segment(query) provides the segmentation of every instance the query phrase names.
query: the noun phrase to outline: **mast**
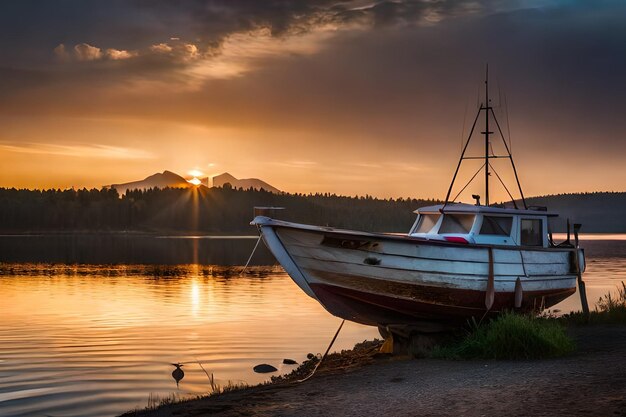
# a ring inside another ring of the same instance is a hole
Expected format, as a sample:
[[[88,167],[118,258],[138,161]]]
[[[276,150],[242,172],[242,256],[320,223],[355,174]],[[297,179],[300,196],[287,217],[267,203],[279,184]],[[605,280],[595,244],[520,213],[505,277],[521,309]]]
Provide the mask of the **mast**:
[[[511,152],[492,106],[490,106],[488,76],[488,64],[486,68],[485,87],[485,102],[481,103],[464,146],[446,196],[444,204],[439,211],[443,212],[447,204],[454,201],[466,188],[483,168],[485,169],[485,206],[489,206],[490,202],[489,197],[489,187],[490,167],[508,194],[516,209],[517,206],[514,196],[513,197],[495,169],[490,165],[489,160],[499,158],[506,158],[510,160],[513,171],[524,208],[527,208],[525,199]],[[473,175],[469,181],[453,199],[449,200],[461,165],[464,160],[476,160],[479,159],[484,159],[484,165]],[[479,133],[484,134],[485,142],[485,151],[484,156],[467,156],[465,155],[482,111],[485,111],[485,131]],[[501,137],[506,151],[506,155],[490,155],[490,140],[489,135],[496,133],[489,130],[490,113],[494,120],[500,136]]]
[[[491,108],[489,100],[488,81],[488,63],[486,68],[485,89],[485,103],[483,108],[485,112],[485,131],[481,132],[485,137],[485,201],[485,205],[489,207],[489,175],[490,177],[489,168],[489,135],[493,133],[489,131],[489,115]]]

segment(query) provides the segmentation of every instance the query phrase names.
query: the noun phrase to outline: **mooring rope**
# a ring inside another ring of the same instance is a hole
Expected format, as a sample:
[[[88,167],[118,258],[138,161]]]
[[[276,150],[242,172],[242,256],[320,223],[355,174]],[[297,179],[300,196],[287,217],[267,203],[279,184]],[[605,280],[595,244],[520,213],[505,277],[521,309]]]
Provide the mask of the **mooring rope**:
[[[239,274],[239,276],[243,275],[243,274],[246,270],[258,246],[262,238],[261,232],[259,232],[259,237],[247,261],[244,267]]]
[[[327,349],[322,357],[313,370],[309,375],[302,379],[294,381],[294,383],[301,383],[307,380],[313,376],[317,370],[328,354],[333,345],[337,338],[339,333],[343,326],[345,322],[345,318],[341,323],[330,343]]]

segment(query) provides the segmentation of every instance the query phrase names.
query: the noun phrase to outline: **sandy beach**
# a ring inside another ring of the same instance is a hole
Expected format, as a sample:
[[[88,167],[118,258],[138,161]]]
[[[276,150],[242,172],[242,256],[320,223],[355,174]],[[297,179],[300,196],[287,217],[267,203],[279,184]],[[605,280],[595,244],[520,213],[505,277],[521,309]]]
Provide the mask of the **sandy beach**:
[[[569,416],[573,415],[606,416],[626,415],[626,326],[588,326],[569,329],[578,347],[574,354],[561,359],[518,361],[492,361],[486,360],[462,361],[398,358],[360,358],[357,365],[339,355],[322,365],[314,377],[303,383],[282,383],[253,387],[216,396],[164,406],[156,410],[131,412],[124,415],[149,417],[218,415],[223,416],[351,416],[374,415],[403,416],[429,415],[434,416],[460,415],[469,416]]]

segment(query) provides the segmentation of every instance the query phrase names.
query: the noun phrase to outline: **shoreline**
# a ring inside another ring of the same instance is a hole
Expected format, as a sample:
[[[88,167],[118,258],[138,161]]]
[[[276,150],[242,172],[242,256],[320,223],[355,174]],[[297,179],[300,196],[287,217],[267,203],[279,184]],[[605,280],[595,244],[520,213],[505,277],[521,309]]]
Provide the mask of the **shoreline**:
[[[242,231],[220,232],[194,231],[164,230],[99,230],[44,230],[0,231],[0,237],[55,236],[103,235],[111,235],[147,237],[212,238],[253,239],[258,239],[258,234],[250,234],[251,230],[247,232]],[[607,240],[626,240],[626,232],[620,231],[614,232],[595,232],[579,233],[579,240],[584,241]],[[565,240],[567,235],[565,232],[554,232],[553,237],[557,240]],[[405,233],[387,232],[390,234],[403,234]]]
[[[99,235],[122,236],[145,237],[180,238],[201,238],[236,239],[258,239],[258,235],[254,235],[234,232],[212,232],[208,233],[196,232],[151,231],[123,230],[69,230],[67,231],[34,231],[12,232],[0,232],[0,237],[28,237],[51,236],[90,236]]]
[[[138,410],[125,413],[124,417],[150,417],[216,415],[226,417],[246,415],[274,416],[363,415],[500,415],[512,416],[533,415],[626,415],[626,329],[624,325],[571,326],[568,330],[577,345],[576,353],[557,359],[510,361],[481,360],[461,361],[391,357],[370,352],[354,362],[353,351],[330,355],[311,379],[302,383],[278,382],[244,388],[216,395],[164,405],[152,410]]]

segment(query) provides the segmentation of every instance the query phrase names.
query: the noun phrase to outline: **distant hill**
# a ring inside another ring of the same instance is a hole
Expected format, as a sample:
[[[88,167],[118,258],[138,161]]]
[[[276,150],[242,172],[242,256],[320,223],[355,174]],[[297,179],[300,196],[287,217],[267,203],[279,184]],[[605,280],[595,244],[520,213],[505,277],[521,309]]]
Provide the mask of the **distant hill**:
[[[626,233],[626,192],[594,192],[592,193],[578,193],[554,195],[526,198],[527,206],[546,206],[549,211],[558,213],[559,217],[550,221],[555,232],[566,232],[566,220],[569,218],[571,223],[582,223],[581,233]]]
[[[214,187],[222,187],[226,184],[229,183],[233,188],[237,189],[241,188],[246,190],[251,188],[258,191],[262,189],[276,194],[281,193],[281,191],[267,183],[259,179],[254,178],[242,179],[238,179],[228,173],[223,173],[223,174],[212,177]]]
[[[174,188],[188,188],[192,186],[187,180],[175,173],[165,170],[163,173],[159,173],[149,176],[142,180],[107,186],[105,187],[117,190],[120,195],[125,194],[128,190],[132,190],[136,189],[141,190],[145,190],[153,188],[158,188],[162,189],[167,187]]]
[[[173,172],[165,170],[166,171],[149,176],[142,180],[105,186],[105,188],[111,188],[117,190],[120,195],[124,194],[129,190],[147,190],[153,188],[157,188],[161,189],[168,188],[187,188],[195,186],[181,176]],[[262,189],[277,194],[282,192],[269,184],[257,178],[238,179],[227,172],[222,174],[212,177],[213,187],[222,187],[226,184],[230,184],[232,188],[237,189],[241,188],[246,190],[251,188],[258,191]],[[203,187],[209,183],[207,176],[199,179]]]

